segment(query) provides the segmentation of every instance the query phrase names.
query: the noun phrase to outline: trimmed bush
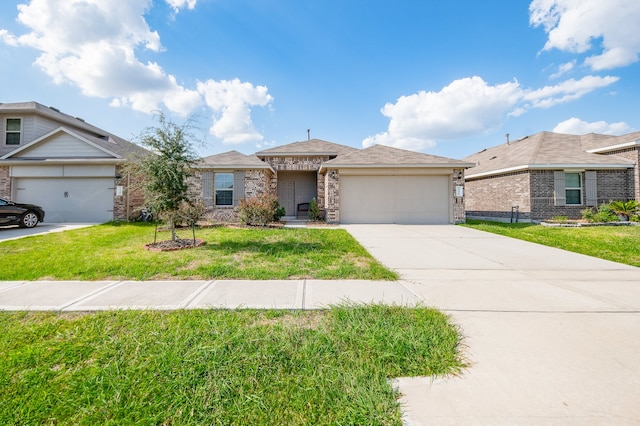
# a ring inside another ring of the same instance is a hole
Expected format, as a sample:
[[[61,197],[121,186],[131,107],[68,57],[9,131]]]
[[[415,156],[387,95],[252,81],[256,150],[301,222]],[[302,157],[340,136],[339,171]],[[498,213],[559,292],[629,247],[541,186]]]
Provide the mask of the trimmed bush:
[[[249,198],[240,201],[238,217],[241,222],[248,225],[257,226],[265,226],[272,221],[280,219],[284,213],[280,207],[275,197],[271,196],[265,196],[261,197]]]

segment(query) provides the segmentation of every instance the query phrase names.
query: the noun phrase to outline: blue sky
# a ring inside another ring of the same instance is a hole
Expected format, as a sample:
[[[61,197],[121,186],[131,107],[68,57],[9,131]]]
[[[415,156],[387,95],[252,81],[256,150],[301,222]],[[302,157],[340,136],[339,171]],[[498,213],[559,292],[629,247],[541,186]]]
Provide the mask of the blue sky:
[[[622,134],[640,129],[640,31],[640,1],[632,0],[437,1],[317,0],[6,0],[0,3],[0,102],[34,101],[53,106],[132,141],[145,127],[155,125],[151,112],[161,110],[177,123],[194,116],[205,144],[197,149],[203,156],[234,149],[246,153],[305,139],[309,128],[312,137],[357,147],[379,143],[459,159],[487,147],[503,143],[507,132],[512,140],[541,131]]]

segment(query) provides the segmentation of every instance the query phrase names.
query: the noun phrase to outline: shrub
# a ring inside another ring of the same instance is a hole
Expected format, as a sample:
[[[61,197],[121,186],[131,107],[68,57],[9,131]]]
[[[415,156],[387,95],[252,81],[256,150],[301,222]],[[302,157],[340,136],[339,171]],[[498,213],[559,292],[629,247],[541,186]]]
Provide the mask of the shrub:
[[[240,201],[239,208],[239,212],[238,216],[241,222],[248,225],[258,226],[264,226],[273,221],[278,217],[278,219],[284,214],[279,205],[276,198],[272,196],[263,196],[261,197],[249,198]]]
[[[618,221],[618,218],[614,211],[611,208],[609,204],[603,203],[597,208],[588,208],[581,211],[582,217],[589,222],[594,222],[598,223],[603,222],[613,222]]]
[[[321,212],[318,206],[318,204],[316,198],[312,198],[309,209],[308,215],[309,219],[313,221],[317,221],[321,219]]]
[[[630,216],[634,215],[638,209],[639,205],[635,200],[630,200],[628,201],[612,201],[609,205],[610,209],[616,214],[619,215],[622,220],[629,220]]]

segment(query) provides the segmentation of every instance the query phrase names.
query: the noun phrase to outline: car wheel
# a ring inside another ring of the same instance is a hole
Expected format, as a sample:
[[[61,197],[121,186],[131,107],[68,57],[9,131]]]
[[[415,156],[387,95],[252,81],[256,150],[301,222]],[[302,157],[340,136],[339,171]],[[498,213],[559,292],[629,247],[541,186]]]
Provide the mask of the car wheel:
[[[37,214],[31,211],[27,211],[22,217],[20,222],[20,226],[23,227],[32,228],[36,226],[38,224],[39,220]]]

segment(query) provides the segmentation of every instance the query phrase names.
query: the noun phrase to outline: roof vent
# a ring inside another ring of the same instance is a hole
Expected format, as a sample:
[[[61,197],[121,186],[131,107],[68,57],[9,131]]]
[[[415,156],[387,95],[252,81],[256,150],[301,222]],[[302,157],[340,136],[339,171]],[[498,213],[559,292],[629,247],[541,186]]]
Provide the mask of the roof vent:
[[[488,160],[492,160],[497,158],[497,156],[493,156]]]
[[[75,117],[76,119],[82,122],[86,122],[85,121],[84,119],[79,117]]]
[[[49,106],[50,109],[59,113],[60,113],[60,110],[52,106]]]
[[[310,129],[307,129],[308,139],[309,141],[310,139]]]

